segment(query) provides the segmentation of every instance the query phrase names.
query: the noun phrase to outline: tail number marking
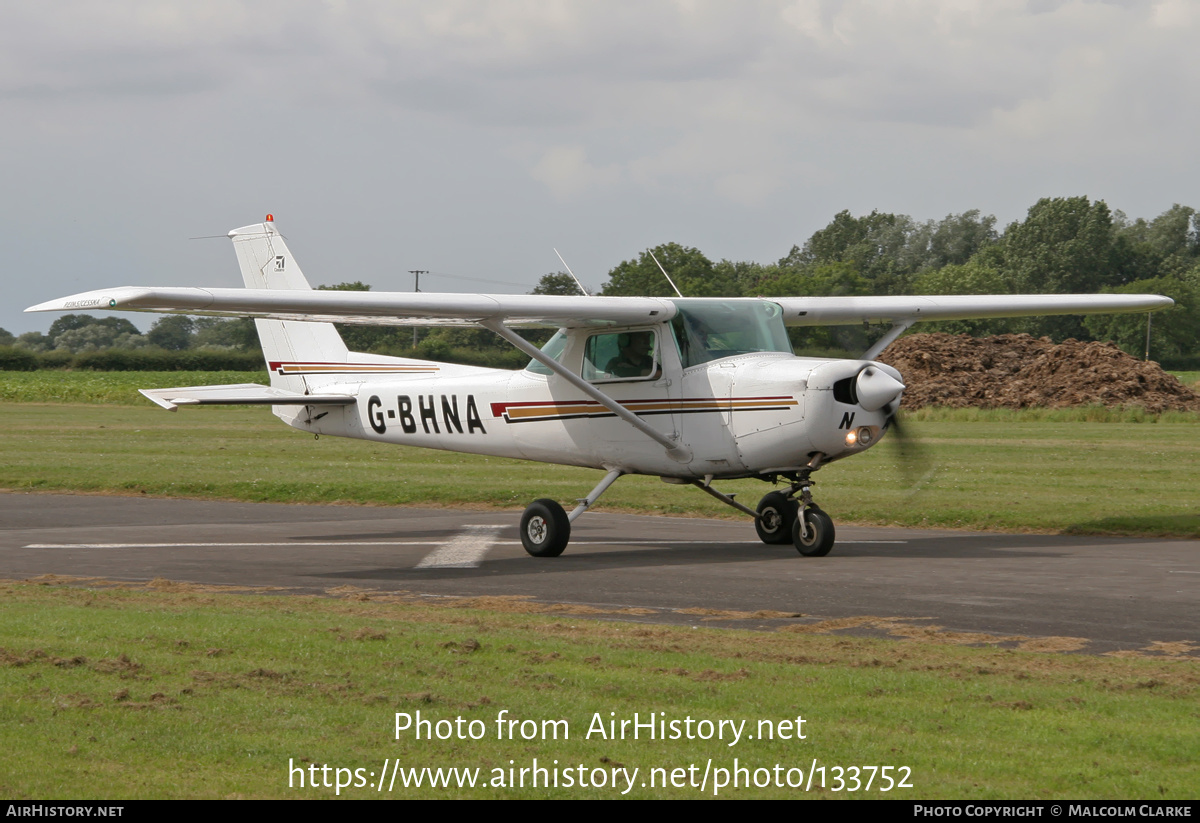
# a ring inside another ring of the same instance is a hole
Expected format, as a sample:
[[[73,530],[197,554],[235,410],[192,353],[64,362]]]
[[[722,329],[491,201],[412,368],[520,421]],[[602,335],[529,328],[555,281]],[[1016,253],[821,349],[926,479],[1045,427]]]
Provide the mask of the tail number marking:
[[[401,429],[405,434],[416,434],[419,428],[426,434],[441,434],[443,429],[446,434],[464,433],[462,418],[465,414],[466,434],[486,433],[474,396],[470,394],[466,395],[465,403],[461,406],[457,395],[438,395],[417,395],[416,404],[410,395],[397,395],[395,407],[385,408],[382,400],[376,394],[370,397],[367,404],[367,418],[372,430],[381,435],[387,431],[389,420],[398,421]],[[439,427],[439,405],[441,414],[441,426]],[[460,412],[464,405],[466,410]]]

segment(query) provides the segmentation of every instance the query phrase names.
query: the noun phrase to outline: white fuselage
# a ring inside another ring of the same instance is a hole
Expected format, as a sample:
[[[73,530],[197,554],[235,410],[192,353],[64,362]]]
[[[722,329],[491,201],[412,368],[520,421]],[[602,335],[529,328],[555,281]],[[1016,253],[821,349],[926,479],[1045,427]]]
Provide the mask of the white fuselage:
[[[532,370],[509,371],[408,360],[391,362],[403,365],[404,373],[381,373],[378,361],[368,373],[325,373],[304,375],[309,391],[347,393],[357,398],[355,404],[338,407],[275,407],[275,413],[296,428],[316,433],[430,448],[678,478],[741,477],[800,469],[819,453],[824,462],[860,452],[877,440],[888,418],[884,410],[867,411],[846,398],[835,398],[834,383],[852,378],[870,364],[864,361],[812,359],[777,352],[737,354],[684,369],[672,346],[661,346],[661,366],[652,379],[595,381],[599,389],[674,442],[683,445],[690,458],[680,459],[561,377]],[[577,374],[585,332],[571,334],[559,360]],[[864,444],[847,442],[848,432],[871,431]]]

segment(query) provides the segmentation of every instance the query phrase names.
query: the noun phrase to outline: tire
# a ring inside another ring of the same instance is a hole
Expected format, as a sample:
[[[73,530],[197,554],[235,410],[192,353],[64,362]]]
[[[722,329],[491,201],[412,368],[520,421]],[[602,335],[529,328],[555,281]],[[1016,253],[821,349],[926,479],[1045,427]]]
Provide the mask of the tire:
[[[764,543],[774,545],[793,543],[792,526],[796,519],[799,504],[794,498],[790,498],[780,492],[770,492],[763,497],[756,508],[761,517],[755,520],[755,528],[759,538]]]
[[[819,557],[827,555],[832,549],[835,539],[835,529],[832,519],[820,509],[814,506],[808,508],[803,512],[809,526],[809,531],[807,541],[802,535],[800,518],[794,521],[792,529],[793,543],[801,555]]]
[[[570,538],[570,520],[561,505],[551,499],[538,499],[528,506],[523,514],[520,525],[520,536],[523,545],[528,554],[537,557],[558,557],[564,550]]]

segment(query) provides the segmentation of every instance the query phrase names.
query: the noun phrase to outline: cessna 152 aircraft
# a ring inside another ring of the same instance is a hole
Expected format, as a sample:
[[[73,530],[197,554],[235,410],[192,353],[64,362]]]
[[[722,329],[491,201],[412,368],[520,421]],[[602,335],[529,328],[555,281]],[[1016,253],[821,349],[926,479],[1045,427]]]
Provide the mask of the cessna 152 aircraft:
[[[123,310],[255,318],[272,383],[142,390],[142,394],[172,412],[182,405],[267,404],[288,425],[307,432],[601,469],[607,474],[569,514],[553,499],[535,500],[525,511],[519,528],[523,546],[534,557],[557,557],[569,542],[571,525],[623,474],[655,475],[670,483],[690,484],[754,517],[758,538],[769,544],[793,543],[802,555],[825,556],[835,543],[834,521],[813,502],[811,474],[828,463],[860,453],[877,443],[893,421],[905,387],[900,372],[873,359],[912,324],[927,320],[1153,311],[1173,305],[1169,298],[1149,295],[1036,295],[896,297],[672,298],[349,292],[311,290],[269,214],[265,222],[230,231],[245,283],[245,289],[121,287],[85,293],[39,304],[26,311]],[[515,372],[348,351],[333,324],[423,325],[476,324],[492,331],[532,357],[527,369]],[[786,326],[888,323],[892,329],[857,361],[796,357],[789,343]],[[750,477],[789,484],[786,491],[771,491],[753,510],[712,487],[713,479]],[[549,326],[558,332],[540,350],[515,333],[512,326]]]

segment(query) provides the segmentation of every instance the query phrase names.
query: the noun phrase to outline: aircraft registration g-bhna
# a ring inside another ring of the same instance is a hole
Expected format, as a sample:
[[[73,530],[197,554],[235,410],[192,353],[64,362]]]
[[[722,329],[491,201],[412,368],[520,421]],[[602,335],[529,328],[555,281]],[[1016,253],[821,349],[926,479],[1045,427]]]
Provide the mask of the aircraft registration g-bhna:
[[[521,516],[520,537],[529,555],[558,557],[569,542],[571,526],[622,474],[652,475],[674,484],[690,484],[753,517],[759,538],[769,544],[793,543],[801,555],[825,556],[835,543],[834,521],[813,502],[811,475],[826,464],[861,453],[876,444],[894,421],[905,386],[899,371],[874,359],[905,330],[919,321],[1043,315],[1144,312],[1170,307],[1170,298],[1150,295],[1046,295],[727,298],[689,298],[391,293],[312,290],[269,215],[266,222],[230,231],[246,288],[122,287],[95,291],[42,303],[26,311],[123,310],[255,318],[272,385],[247,384],[143,390],[143,395],[172,412],[182,405],[261,404],[295,429],[312,433],[593,468],[606,474],[569,514],[555,500],[538,499]],[[383,325],[477,325],[493,331],[532,358],[525,370],[509,371],[349,351],[335,328],[334,323]],[[786,327],[886,323],[890,331],[857,360],[794,356]],[[753,510],[712,487],[713,480],[751,477],[787,485],[786,491],[770,491]],[[522,326],[557,328],[557,333],[539,349],[513,331]]]

